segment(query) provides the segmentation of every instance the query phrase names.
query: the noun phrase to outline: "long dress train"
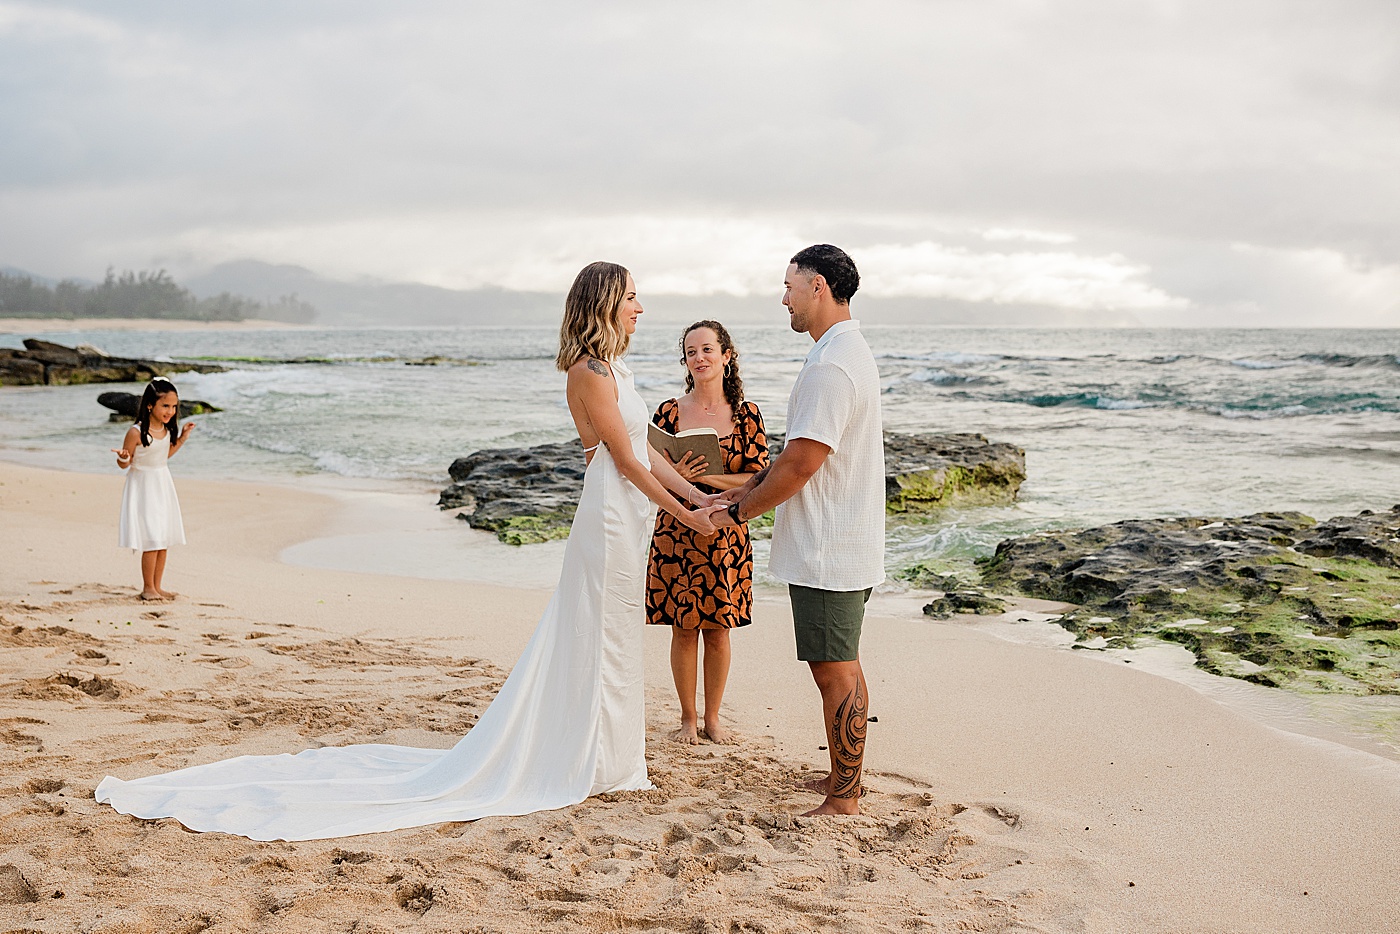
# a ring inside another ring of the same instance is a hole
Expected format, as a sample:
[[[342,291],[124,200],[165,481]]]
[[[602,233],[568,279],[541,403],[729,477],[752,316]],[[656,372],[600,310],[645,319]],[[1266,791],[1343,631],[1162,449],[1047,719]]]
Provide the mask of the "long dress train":
[[[600,446],[587,468],[580,502],[568,539],[559,584],[530,641],[496,698],[468,734],[449,750],[369,744],[307,750],[294,755],[245,756],[127,781],[107,776],[96,789],[96,800],[139,818],[173,817],[192,830],[239,834],[259,841],[320,839],[496,815],[516,815],[568,806],[598,793],[650,788],[644,755],[643,600],[648,545],[655,507],[617,468],[606,447]],[[620,361],[613,363],[621,410],[636,456],[646,462],[648,408],[635,391],[631,371]]]

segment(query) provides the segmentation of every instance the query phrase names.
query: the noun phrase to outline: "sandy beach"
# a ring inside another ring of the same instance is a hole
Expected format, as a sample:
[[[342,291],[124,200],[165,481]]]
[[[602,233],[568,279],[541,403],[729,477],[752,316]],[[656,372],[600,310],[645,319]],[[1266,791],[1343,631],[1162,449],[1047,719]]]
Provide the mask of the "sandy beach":
[[[226,757],[366,741],[448,746],[471,726],[526,643],[548,591],[292,566],[279,553],[344,521],[335,499],[285,487],[178,479],[191,545],[172,552],[166,585],[182,594],[171,604],[140,604],[136,559],[114,545],[121,479],[0,463],[0,932],[349,931],[800,931],[1375,932],[1400,930],[1393,880],[1400,877],[1400,763],[1259,724],[1183,685],[1101,658],[1000,640],[966,622],[872,615],[861,647],[873,698],[864,816],[848,819],[795,819],[817,800],[794,787],[824,761],[815,687],[793,656],[787,606],[761,600],[753,626],[737,635],[727,707],[741,745],[680,747],[662,739],[674,716],[664,630],[648,632],[650,792],[594,798],[568,810],[308,843],[266,843],[186,832],[174,820],[134,821],[92,801],[103,775],[131,777]]]

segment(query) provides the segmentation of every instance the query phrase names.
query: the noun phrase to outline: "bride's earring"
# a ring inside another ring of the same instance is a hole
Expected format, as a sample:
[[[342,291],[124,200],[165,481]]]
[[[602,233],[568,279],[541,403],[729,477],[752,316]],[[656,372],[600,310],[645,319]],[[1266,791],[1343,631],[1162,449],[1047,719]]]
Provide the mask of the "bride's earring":
[[[726,363],[724,367],[723,374],[724,378],[728,378],[731,372],[729,363]]]

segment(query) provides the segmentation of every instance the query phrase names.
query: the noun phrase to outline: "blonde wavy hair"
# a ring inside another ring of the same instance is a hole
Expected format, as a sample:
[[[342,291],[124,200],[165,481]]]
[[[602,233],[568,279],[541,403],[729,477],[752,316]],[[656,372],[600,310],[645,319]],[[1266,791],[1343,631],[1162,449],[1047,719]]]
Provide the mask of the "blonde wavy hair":
[[[629,271],[621,265],[602,261],[589,264],[579,272],[567,296],[560,331],[560,345],[555,364],[560,371],[566,371],[579,360],[591,357],[606,361],[617,359],[626,352],[631,340],[619,321],[619,313],[625,297]]]

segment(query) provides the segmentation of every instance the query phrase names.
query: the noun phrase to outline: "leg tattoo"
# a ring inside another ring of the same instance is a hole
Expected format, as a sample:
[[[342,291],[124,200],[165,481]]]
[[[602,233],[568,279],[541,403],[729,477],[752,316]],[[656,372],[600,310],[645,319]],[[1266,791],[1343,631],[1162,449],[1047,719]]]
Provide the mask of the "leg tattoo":
[[[867,703],[863,679],[858,679],[855,688],[838,706],[831,728],[833,770],[830,777],[829,795],[834,798],[854,798],[860,796],[863,754],[867,730]]]

